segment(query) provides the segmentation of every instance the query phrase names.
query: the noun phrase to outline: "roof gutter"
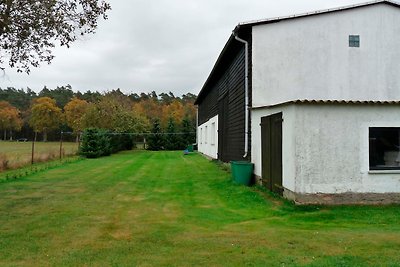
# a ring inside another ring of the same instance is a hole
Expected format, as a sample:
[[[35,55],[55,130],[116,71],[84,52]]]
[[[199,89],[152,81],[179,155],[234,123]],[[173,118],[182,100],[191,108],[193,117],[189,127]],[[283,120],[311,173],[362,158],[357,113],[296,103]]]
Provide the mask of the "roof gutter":
[[[248,79],[249,73],[248,69],[249,55],[248,42],[238,37],[236,31],[233,31],[233,35],[237,41],[242,42],[245,46],[245,145],[244,149],[245,155],[244,153],[243,158],[247,158],[248,154],[248,144],[249,138],[248,140],[249,122],[249,108],[248,87],[249,84]]]

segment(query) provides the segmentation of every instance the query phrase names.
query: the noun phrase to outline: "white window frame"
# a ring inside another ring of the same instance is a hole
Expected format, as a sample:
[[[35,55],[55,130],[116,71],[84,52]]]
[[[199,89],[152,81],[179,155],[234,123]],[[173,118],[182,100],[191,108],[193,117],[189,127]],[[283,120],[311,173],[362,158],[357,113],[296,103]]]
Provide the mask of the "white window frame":
[[[212,122],[211,127],[211,145],[215,145],[215,141],[216,137],[215,139],[216,131],[216,123],[214,122]]]
[[[207,144],[208,140],[208,126],[205,126],[205,144]]]

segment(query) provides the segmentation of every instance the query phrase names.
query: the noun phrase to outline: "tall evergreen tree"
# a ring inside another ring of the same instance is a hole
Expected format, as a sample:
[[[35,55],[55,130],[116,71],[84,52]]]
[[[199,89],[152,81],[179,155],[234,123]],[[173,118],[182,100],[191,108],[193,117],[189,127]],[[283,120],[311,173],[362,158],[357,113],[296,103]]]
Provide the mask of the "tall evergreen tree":
[[[188,117],[185,117],[182,121],[182,133],[183,133],[182,137],[182,141],[185,146],[187,146],[194,143],[195,141],[195,129],[190,120]]]
[[[168,150],[178,150],[182,149],[182,143],[180,139],[180,136],[176,134],[176,126],[174,121],[172,117],[170,117],[168,122],[167,129],[167,133],[165,137],[165,149]]]
[[[159,151],[157,150],[162,150],[164,146],[164,142],[162,134],[162,130],[161,128],[160,121],[157,119],[155,119],[153,123],[153,127],[151,133],[151,134],[148,139],[148,150]]]

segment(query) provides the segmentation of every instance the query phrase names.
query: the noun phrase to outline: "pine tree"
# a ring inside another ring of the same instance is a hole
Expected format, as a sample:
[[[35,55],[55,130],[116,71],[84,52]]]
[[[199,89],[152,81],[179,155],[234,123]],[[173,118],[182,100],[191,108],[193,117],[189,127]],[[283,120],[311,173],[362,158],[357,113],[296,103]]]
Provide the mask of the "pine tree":
[[[79,151],[80,155],[84,156],[88,158],[97,158],[103,156],[107,156],[111,154],[110,140],[107,131],[94,128],[89,128],[84,131],[82,139],[82,144]]]
[[[167,134],[165,138],[165,149],[168,150],[178,150],[183,149],[180,138],[180,136],[176,134],[176,126],[174,121],[172,117],[170,117],[168,122],[167,129]]]
[[[195,141],[195,129],[190,120],[188,117],[185,117],[182,121],[182,131],[183,135],[182,136],[182,144],[186,147],[189,145],[193,144]]]
[[[159,151],[157,150],[162,150],[164,147],[164,142],[163,138],[162,133],[160,122],[157,118],[153,123],[153,127],[151,133],[151,134],[148,139],[148,150]]]

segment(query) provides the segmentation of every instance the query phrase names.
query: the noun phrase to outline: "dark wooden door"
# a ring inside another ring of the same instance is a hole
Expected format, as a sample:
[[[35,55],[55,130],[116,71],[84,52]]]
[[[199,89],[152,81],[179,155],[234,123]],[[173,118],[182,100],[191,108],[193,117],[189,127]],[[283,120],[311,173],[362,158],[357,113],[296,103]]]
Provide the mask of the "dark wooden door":
[[[272,115],[261,118],[261,130],[262,152],[262,175],[263,185],[267,187],[271,191],[282,195],[283,191],[282,182],[282,119],[282,113],[278,113]]]
[[[227,160],[228,132],[228,126],[227,119],[228,121],[229,103],[229,98],[227,92],[223,97],[219,99],[218,106],[218,112],[219,116],[218,121],[218,159],[222,161],[226,161]]]

